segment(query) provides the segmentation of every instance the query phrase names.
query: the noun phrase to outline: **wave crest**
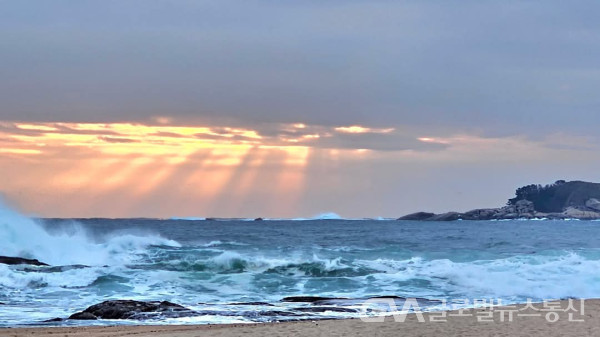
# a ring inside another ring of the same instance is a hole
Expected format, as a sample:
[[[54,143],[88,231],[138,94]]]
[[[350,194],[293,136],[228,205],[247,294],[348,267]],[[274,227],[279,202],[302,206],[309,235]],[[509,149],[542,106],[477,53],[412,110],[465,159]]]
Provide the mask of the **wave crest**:
[[[34,220],[24,216],[12,210],[0,203],[0,255],[34,258],[52,265],[68,265],[81,264],[93,266],[102,265],[121,265],[132,261],[149,246],[181,246],[176,241],[168,240],[156,235],[141,236],[126,234],[104,238],[102,242],[95,242],[84,229],[76,224],[67,231],[52,233],[47,232],[39,222],[43,220]]]

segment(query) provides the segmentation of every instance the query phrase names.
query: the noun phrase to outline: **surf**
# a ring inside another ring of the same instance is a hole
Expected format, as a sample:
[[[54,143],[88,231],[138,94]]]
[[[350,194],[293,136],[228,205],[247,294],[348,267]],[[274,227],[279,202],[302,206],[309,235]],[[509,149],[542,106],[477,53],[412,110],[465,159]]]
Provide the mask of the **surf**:
[[[179,243],[173,240],[165,239],[157,235],[140,236],[126,233],[99,238],[93,236],[75,221],[70,221],[70,226],[49,231],[42,226],[43,220],[25,216],[7,207],[4,203],[0,202],[0,255],[37,259],[51,265],[72,265],[81,264],[90,266],[123,264],[134,260],[137,254],[142,253],[147,247],[161,245],[175,247],[180,247]]]

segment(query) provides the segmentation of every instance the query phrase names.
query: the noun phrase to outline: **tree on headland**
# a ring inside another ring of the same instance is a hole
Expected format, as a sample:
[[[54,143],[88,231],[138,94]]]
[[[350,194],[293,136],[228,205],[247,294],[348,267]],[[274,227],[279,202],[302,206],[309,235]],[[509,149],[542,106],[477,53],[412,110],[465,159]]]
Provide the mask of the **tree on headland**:
[[[575,207],[584,206],[586,201],[591,198],[600,198],[600,184],[580,181],[575,181],[567,182],[564,180],[557,180],[555,183],[543,186],[532,184],[518,188],[515,192],[516,196],[508,200],[508,205],[515,205],[518,200],[528,200],[533,202],[535,210],[541,212],[561,212],[567,207]]]

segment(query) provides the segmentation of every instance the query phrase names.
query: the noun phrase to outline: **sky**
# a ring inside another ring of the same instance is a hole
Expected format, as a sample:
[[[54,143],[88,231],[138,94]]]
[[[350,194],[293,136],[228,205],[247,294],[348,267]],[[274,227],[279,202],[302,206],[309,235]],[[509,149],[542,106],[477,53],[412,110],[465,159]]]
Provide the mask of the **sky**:
[[[518,186],[532,183],[547,184],[559,179],[599,181],[600,69],[600,3],[593,1],[389,1],[385,0],[277,1],[230,1],[90,0],[68,1],[0,0],[0,196],[26,213],[50,217],[308,217],[329,211],[345,217],[395,217],[419,210],[438,212],[502,206]]]

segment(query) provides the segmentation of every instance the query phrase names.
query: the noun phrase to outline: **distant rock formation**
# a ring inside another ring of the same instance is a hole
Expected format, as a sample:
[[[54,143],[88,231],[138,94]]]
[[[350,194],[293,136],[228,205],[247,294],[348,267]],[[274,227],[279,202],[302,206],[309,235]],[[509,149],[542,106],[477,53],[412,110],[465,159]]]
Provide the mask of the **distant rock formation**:
[[[527,185],[516,190],[516,197],[509,200],[506,206],[499,208],[476,209],[464,213],[452,212],[438,214],[423,212],[412,213],[399,218],[398,220],[437,221],[472,220],[519,219],[545,218],[550,219],[580,219],[585,220],[600,219],[600,183],[593,183],[578,181],[567,182],[562,179],[552,184],[544,186],[540,185]]]
[[[38,261],[40,260],[34,259],[29,259],[17,257],[0,256],[0,264],[14,265],[18,265],[22,264],[26,265],[43,266],[48,266],[48,264]]]
[[[590,205],[595,206],[595,202],[600,198],[600,184],[580,181],[575,181],[567,182],[563,180],[559,180],[554,183],[545,186],[539,185],[528,185],[517,189],[514,198],[508,200],[508,205],[513,205],[520,200],[528,200],[533,202],[536,211],[547,213],[559,213],[565,211],[568,207],[573,207],[577,209],[586,210]]]
[[[423,212],[418,212],[410,214],[409,214],[402,217],[397,220],[409,220],[420,221],[427,220],[431,218],[436,215],[435,213]]]

